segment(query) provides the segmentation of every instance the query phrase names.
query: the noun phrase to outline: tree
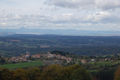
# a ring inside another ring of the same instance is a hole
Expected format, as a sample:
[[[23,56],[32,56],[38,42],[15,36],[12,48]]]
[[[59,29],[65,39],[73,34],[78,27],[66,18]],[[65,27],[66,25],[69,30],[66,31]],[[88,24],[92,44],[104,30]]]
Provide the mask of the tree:
[[[65,67],[64,73],[64,77],[65,79],[63,80],[91,80],[92,78],[90,74],[82,67],[79,65],[73,65],[71,66]]]
[[[41,76],[41,72],[40,68],[31,68],[27,70],[27,74],[29,78],[29,80],[39,80],[40,76]]]
[[[115,73],[115,75],[114,80],[120,80],[120,66]]]
[[[27,71],[24,69],[18,69],[14,71],[13,76],[14,79],[12,80],[29,80],[29,78],[27,74]]]
[[[41,75],[40,80],[63,80],[60,78],[62,78],[61,74],[62,74],[61,70],[62,72],[62,66],[58,65],[52,65],[50,66],[49,66],[45,68],[44,69]]]
[[[13,80],[13,75],[12,77],[13,72],[7,69],[0,69],[0,80]]]
[[[85,69],[78,65],[66,66],[65,67],[58,65],[52,65],[50,66],[49,66],[45,68],[44,69],[41,75],[41,79],[39,80],[91,80],[92,79],[91,76]]]

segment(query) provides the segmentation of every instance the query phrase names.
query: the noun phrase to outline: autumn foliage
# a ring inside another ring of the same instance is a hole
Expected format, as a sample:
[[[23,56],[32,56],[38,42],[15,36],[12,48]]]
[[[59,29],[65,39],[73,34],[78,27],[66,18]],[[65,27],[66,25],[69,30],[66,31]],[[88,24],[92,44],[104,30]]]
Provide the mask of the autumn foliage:
[[[115,73],[115,77],[114,80],[120,80],[120,66]]]
[[[21,69],[12,70],[4,69],[0,69],[0,80],[92,80],[91,77],[91,76],[85,69],[78,65],[67,66],[65,67],[66,66],[55,65],[51,65],[43,68],[37,68]]]

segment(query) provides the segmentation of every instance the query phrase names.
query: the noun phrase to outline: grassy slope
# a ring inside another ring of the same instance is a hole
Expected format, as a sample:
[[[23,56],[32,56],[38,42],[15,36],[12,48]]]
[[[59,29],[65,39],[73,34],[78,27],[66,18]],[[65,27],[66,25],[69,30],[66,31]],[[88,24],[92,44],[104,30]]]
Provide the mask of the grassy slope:
[[[20,68],[33,67],[38,66],[42,66],[43,65],[41,61],[34,61],[30,62],[26,62],[14,64],[8,64],[0,65],[0,67],[5,68],[11,69]]]

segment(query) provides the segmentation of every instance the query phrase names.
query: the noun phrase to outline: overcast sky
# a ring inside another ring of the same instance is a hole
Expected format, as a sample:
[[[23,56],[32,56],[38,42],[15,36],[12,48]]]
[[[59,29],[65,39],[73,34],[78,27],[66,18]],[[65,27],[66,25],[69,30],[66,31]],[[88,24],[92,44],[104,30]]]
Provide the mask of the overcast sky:
[[[21,28],[46,29],[67,29],[86,30],[105,31],[120,31],[120,0],[0,0],[0,28],[6,28],[4,29],[13,28]]]

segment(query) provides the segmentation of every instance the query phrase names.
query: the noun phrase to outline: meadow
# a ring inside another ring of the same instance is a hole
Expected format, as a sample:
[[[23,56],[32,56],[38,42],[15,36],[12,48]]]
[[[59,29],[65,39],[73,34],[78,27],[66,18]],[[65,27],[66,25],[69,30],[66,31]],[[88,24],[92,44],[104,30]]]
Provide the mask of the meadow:
[[[43,65],[42,61],[38,60],[37,61],[25,62],[18,63],[14,64],[8,64],[0,65],[1,68],[13,69],[20,68],[35,67],[38,67]]]

